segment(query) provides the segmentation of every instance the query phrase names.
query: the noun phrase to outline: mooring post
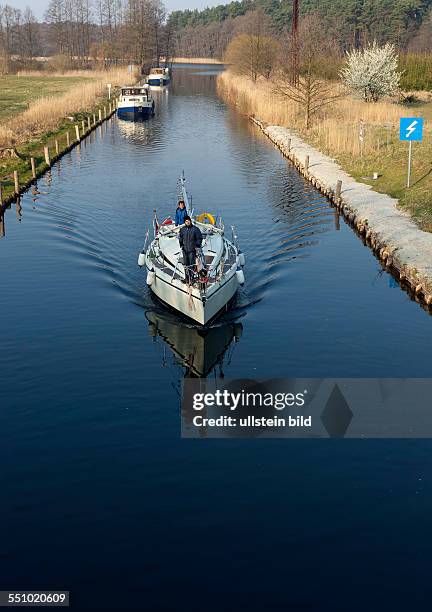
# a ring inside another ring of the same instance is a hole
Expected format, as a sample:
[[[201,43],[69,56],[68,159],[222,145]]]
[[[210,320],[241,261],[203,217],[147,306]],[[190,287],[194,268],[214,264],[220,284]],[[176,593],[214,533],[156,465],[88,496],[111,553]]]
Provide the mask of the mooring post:
[[[36,179],[36,173],[35,160],[32,156],[30,159],[31,164],[32,176],[33,179]]]
[[[48,166],[50,166],[50,160],[49,149],[47,145],[46,147],[45,145],[44,150],[45,161]]]
[[[85,134],[85,122],[86,121],[82,120],[82,133],[84,137]]]
[[[0,208],[3,204],[3,188],[1,182],[0,185]],[[1,213],[3,211],[0,211],[0,215]]]
[[[76,139],[79,143],[80,140],[80,137],[79,126],[77,125],[75,125]]]
[[[55,143],[56,155],[59,156],[59,144],[57,139],[55,139]]]
[[[309,155],[307,155],[305,161],[305,168],[306,172],[308,172],[310,160]]]
[[[5,231],[4,216],[1,210],[0,212],[0,237],[4,237],[5,235]]]
[[[70,135],[68,130],[66,133],[66,140],[67,146],[69,149],[70,145]]]
[[[107,116],[107,110],[105,105],[104,107],[104,117],[106,120]]]
[[[288,141],[288,152],[292,152],[291,151],[292,140],[290,138]]]
[[[87,123],[88,129],[90,132],[91,128],[91,121],[89,115],[87,118]]]
[[[97,115],[93,114],[93,124],[95,127],[96,123],[96,116]]]
[[[14,192],[17,196],[19,193],[19,179],[18,172],[16,169],[13,174],[14,174],[14,186],[15,192]]]
[[[340,180],[338,180],[336,186],[335,198],[337,202],[341,197],[342,187],[342,181]]]
[[[99,110],[99,120],[101,123],[102,119],[102,112],[100,108]]]

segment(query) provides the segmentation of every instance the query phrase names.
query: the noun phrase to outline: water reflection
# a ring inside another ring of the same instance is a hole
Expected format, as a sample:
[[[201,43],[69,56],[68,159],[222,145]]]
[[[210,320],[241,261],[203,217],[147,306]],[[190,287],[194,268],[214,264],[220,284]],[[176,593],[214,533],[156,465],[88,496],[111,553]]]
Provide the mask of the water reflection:
[[[153,125],[153,118],[141,121],[127,121],[123,119],[118,119],[117,123],[120,134],[127,140],[136,144],[143,145],[151,145],[155,142],[156,131]]]
[[[176,95],[186,95],[201,96],[206,95],[213,98],[215,97],[215,80],[221,71],[221,67],[216,65],[214,69],[210,67],[204,73],[201,67],[190,68],[192,66],[178,66],[173,72],[173,77],[171,87],[172,93]]]
[[[184,368],[184,377],[206,377],[213,372],[219,377],[224,377],[224,365],[230,365],[235,345],[241,338],[244,327],[239,323],[225,323],[205,330],[181,324],[177,318],[167,313],[148,311],[146,317],[149,323],[149,335],[156,341],[159,336],[169,348],[176,362]],[[162,353],[162,366],[169,365],[164,346]]]

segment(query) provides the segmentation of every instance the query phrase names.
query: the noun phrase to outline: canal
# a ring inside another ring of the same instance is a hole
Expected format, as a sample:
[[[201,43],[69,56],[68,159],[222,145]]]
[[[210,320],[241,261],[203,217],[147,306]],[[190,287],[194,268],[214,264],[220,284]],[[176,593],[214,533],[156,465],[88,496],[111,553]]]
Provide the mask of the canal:
[[[171,91],[157,95],[157,115],[146,123],[128,123],[112,119],[61,160],[17,206],[6,211],[0,247],[1,374],[0,435],[2,507],[1,589],[69,589],[74,607],[79,610],[270,609],[348,609],[365,609],[373,588],[376,606],[422,599],[428,567],[424,560],[430,545],[432,457],[428,441],[374,441],[180,440],[180,386],[184,376],[224,376],[233,378],[318,377],[429,377],[432,318],[403,292],[320,193],[303,180],[263,135],[215,95],[216,67],[177,67]],[[177,177],[184,170],[196,210],[223,215],[226,226],[235,225],[246,260],[246,282],[232,309],[205,334],[169,313],[152,299],[136,260],[154,209],[166,214],[175,212]],[[368,585],[353,602],[351,592],[368,566]]]

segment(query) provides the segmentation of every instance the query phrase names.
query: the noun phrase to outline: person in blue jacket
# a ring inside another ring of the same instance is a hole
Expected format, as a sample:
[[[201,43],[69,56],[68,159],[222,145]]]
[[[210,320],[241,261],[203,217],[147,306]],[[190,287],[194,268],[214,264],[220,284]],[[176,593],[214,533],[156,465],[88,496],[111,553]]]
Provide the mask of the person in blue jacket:
[[[194,267],[196,263],[197,251],[201,248],[203,237],[199,228],[193,225],[190,217],[186,214],[184,221],[184,227],[182,227],[179,233],[179,242],[183,252],[183,262],[185,269],[185,274],[186,278],[182,282],[192,284],[194,280]]]
[[[178,206],[176,210],[175,217],[175,224],[176,226],[183,225],[185,220],[186,215],[187,217],[187,212],[184,201],[180,200],[178,203]]]

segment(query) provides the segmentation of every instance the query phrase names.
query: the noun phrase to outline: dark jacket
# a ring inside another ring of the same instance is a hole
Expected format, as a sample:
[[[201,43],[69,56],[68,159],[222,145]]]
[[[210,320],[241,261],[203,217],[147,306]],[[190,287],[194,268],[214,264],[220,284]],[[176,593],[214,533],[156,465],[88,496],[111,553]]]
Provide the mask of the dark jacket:
[[[186,208],[181,209],[179,206],[176,210],[175,217],[175,224],[176,226],[183,225],[184,223],[184,219],[187,215],[188,214]]]
[[[187,252],[194,252],[196,248],[200,248],[202,243],[203,237],[201,232],[197,226],[191,225],[182,227],[179,234],[179,242],[182,249]]]

